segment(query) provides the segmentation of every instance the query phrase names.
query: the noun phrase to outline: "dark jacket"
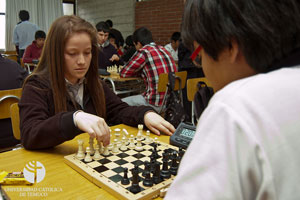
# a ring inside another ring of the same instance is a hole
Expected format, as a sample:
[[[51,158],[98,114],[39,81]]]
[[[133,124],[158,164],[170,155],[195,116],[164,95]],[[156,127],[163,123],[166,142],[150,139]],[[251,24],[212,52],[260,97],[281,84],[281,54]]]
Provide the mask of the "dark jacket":
[[[23,90],[22,98],[19,104],[20,114],[21,142],[26,149],[41,149],[55,146],[73,138],[82,132],[74,125],[73,118],[73,113],[77,110],[70,99],[67,100],[67,108],[68,112],[62,112],[55,114],[53,95],[49,81],[44,80],[34,75],[26,84]],[[110,125],[114,125],[123,123],[135,127],[139,124],[143,124],[144,116],[145,113],[153,108],[144,106],[132,107],[122,101],[119,97],[114,94],[104,82],[102,83],[105,95],[106,107],[106,116],[105,121]],[[80,109],[88,113],[96,114],[96,112],[90,95],[87,89],[84,90],[83,105],[85,107]],[[77,104],[79,108],[81,107]]]
[[[129,50],[128,48],[122,57],[121,57],[124,62],[128,62],[132,57],[135,53],[136,52],[136,48],[134,47],[129,47]]]
[[[124,63],[121,60],[117,62],[112,62],[109,60],[114,54],[118,55],[118,53],[115,47],[109,43],[108,45],[102,48],[103,47],[100,47],[98,57],[98,63],[99,69],[107,69],[108,66],[117,65],[121,65]]]
[[[28,74],[18,63],[12,60],[4,58],[0,55],[0,90],[8,90],[12,89],[21,88],[22,86],[23,81]],[[9,119],[4,119],[0,120],[0,148],[3,148],[13,146],[19,143],[19,141],[14,138],[13,135],[11,124],[11,120]]]

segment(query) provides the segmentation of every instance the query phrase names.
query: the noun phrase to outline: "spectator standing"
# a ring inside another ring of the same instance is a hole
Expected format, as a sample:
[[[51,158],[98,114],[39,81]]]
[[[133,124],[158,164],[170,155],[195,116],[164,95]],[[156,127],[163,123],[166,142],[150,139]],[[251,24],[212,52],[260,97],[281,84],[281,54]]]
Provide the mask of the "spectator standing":
[[[29,22],[29,17],[30,19],[29,12],[25,10],[20,10],[19,15],[21,22],[16,25],[13,32],[13,43],[15,44],[18,54],[18,61],[20,64],[20,60],[23,56],[25,50],[27,46],[31,44],[34,39],[35,34],[39,29],[37,25],[33,23]]]

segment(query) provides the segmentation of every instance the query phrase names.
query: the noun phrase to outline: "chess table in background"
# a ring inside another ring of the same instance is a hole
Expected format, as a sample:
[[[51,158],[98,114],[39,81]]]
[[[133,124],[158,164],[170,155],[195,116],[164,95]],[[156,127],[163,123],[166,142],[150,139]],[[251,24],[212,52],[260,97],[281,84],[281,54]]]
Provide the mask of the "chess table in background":
[[[162,142],[156,141],[151,142],[153,143],[146,144],[142,141],[143,151],[137,151],[134,149],[130,149],[114,154],[111,151],[109,156],[103,156],[100,160],[89,162],[84,162],[84,159],[80,160],[76,157],[76,153],[71,155],[65,156],[65,163],[81,174],[90,181],[107,191],[119,199],[151,199],[159,196],[161,190],[168,187],[174,179],[175,176],[171,175],[171,177],[157,184],[155,184],[151,187],[145,187],[142,183],[144,179],[142,175],[144,168],[144,161],[150,161],[150,157],[154,144],[157,144],[157,151],[159,158],[156,160],[162,165],[162,154],[165,150],[170,151],[178,151],[178,148]],[[139,186],[141,187],[141,192],[134,194],[130,192],[131,183],[128,185],[122,185],[121,181],[124,175],[124,168],[128,168],[128,177],[131,181],[132,176],[131,169],[133,169],[136,164],[139,169],[139,177],[141,178],[139,182]],[[88,146],[88,141],[85,141],[85,146]],[[112,142],[114,138],[112,135]],[[171,163],[170,161],[169,166],[170,168]],[[137,134],[135,133],[129,133],[132,134]]]
[[[129,94],[133,93],[137,94],[141,93],[145,91],[145,85],[141,77],[137,77],[121,78],[119,74],[119,71],[124,67],[122,66],[119,67],[115,66],[110,66],[107,71],[111,74],[109,76],[105,76],[101,75],[100,76],[109,86],[114,92],[114,93],[118,95]]]

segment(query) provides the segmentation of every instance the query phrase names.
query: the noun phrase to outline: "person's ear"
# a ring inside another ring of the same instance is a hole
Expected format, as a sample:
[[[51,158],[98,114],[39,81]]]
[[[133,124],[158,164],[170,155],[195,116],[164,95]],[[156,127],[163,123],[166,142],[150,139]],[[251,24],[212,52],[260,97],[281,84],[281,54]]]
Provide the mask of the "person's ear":
[[[239,46],[236,40],[232,40],[231,43],[231,47],[229,51],[229,56],[231,64],[232,63],[236,62],[238,59],[238,58],[240,51]]]

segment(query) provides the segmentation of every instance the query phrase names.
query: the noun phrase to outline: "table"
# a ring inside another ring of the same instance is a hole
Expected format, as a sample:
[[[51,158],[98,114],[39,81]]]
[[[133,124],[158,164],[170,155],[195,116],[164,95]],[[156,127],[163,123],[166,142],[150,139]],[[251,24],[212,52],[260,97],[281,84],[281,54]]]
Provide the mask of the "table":
[[[122,94],[128,94],[133,92],[137,92],[139,93],[145,89],[145,87],[143,81],[140,77],[134,77],[124,78],[120,77],[119,73],[115,72],[109,72],[112,73],[108,76],[106,76],[100,75],[100,76],[104,81],[108,82],[111,86],[111,87],[115,94],[119,95]]]
[[[38,161],[42,163],[46,170],[46,174],[44,180],[31,186],[23,186],[19,185],[7,186],[2,186],[4,190],[12,200],[17,199],[76,199],[80,200],[93,199],[116,199],[114,196],[92,183],[70,167],[64,163],[64,156],[77,152],[78,145],[77,142],[78,139],[84,139],[86,147],[88,142],[89,137],[87,133],[84,133],[69,141],[57,146],[57,147],[45,150],[33,151],[22,149],[1,153],[0,154],[0,160],[1,164],[0,169],[8,172],[17,171],[22,171],[26,164],[32,161]],[[125,128],[131,134],[136,135],[139,129],[132,127],[121,124],[122,125],[112,126],[111,129],[119,128],[121,129]],[[151,134],[152,138],[157,137],[161,142],[169,143],[169,136],[161,135],[163,136],[158,136]],[[25,191],[30,190],[32,191]]]

